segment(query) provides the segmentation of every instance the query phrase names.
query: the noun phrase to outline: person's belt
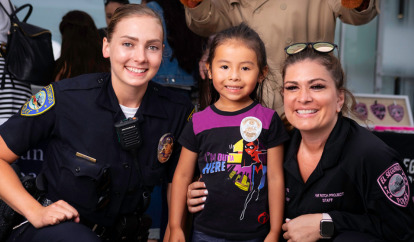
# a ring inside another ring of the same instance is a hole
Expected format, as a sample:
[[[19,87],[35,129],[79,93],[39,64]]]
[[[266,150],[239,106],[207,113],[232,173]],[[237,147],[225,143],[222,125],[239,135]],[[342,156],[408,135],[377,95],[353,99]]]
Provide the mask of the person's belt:
[[[82,218],[79,223],[87,227],[97,234],[99,238],[100,237],[104,237],[102,236],[106,233],[104,232],[108,232],[113,228],[111,227],[103,226],[92,222],[87,220],[88,219]]]

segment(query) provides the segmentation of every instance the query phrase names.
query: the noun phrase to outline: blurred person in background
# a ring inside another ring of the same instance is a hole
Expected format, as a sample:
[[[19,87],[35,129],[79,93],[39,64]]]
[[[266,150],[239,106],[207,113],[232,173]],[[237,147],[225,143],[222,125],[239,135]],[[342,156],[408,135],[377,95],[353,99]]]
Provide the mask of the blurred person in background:
[[[105,12],[105,18],[107,26],[108,26],[113,15],[116,9],[126,4],[130,4],[128,0],[104,0]],[[107,37],[107,29],[106,27],[104,28],[100,28],[99,31],[98,29],[101,40],[105,37]]]
[[[283,48],[293,43],[322,42],[334,42],[335,29],[337,18],[346,24],[361,25],[369,22],[378,14],[379,0],[292,0],[288,1],[278,0],[267,1],[261,0],[238,1],[234,0],[180,0],[186,7],[186,20],[190,29],[201,36],[208,36],[245,22],[258,33],[265,43],[268,56],[269,69],[275,74],[264,88],[264,97],[266,106],[273,109],[282,115],[283,111],[282,99],[277,90],[282,85],[282,78],[280,72],[281,63],[286,57]],[[205,63],[201,63],[202,68]]]
[[[7,121],[11,116],[19,111],[21,107],[32,95],[31,88],[30,84],[19,81],[9,74],[5,74],[5,60],[0,51],[0,125]],[[2,51],[6,51],[7,38],[8,32],[11,26],[9,17],[6,13],[3,8],[0,7],[0,43]],[[12,7],[9,0],[0,0],[0,2],[9,14],[12,13]]]
[[[187,27],[185,17],[185,10],[183,5],[177,0],[150,0],[142,2],[146,2],[146,6],[156,11],[161,16],[166,33],[163,44],[165,45],[163,56],[163,61],[157,74],[152,80],[156,82],[168,87],[168,88],[181,93],[189,97],[195,90],[197,80],[199,77],[197,64],[202,55],[204,38],[195,34]],[[192,94],[193,103],[196,103],[195,98]]]
[[[90,15],[82,11],[75,10],[69,12],[63,16],[62,21],[59,26],[60,33],[62,34],[62,40],[61,53],[60,57],[56,60],[56,64],[53,77],[55,81],[73,77],[88,73],[105,72],[110,72],[110,65],[109,60],[103,57],[102,52],[102,41],[99,36],[98,31],[93,20]]]

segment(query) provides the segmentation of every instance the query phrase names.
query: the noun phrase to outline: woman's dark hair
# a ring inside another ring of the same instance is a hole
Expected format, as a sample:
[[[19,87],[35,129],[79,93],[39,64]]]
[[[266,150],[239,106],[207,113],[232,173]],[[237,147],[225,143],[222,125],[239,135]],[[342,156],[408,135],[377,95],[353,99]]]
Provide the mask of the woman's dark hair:
[[[125,4],[129,4],[129,1],[127,0],[104,0],[104,6],[106,7],[110,2],[114,2],[119,3],[125,5]]]
[[[162,20],[158,13],[157,13],[153,10],[145,6],[138,4],[128,4],[120,7],[116,9],[114,13],[108,26],[107,33],[107,38],[108,42],[110,42],[112,38],[112,36],[115,30],[116,26],[121,20],[125,18],[139,16],[137,17],[143,16],[147,16],[155,18],[160,25],[162,29],[162,34],[163,34],[162,38],[164,38],[164,35],[165,31],[163,27]]]
[[[210,46],[208,58],[206,62],[210,67],[210,72],[217,47],[228,42],[233,41],[237,42],[237,44],[243,45],[249,49],[255,52],[259,69],[259,77],[265,77],[265,71],[267,67],[267,58],[264,43],[256,32],[245,24],[246,23],[241,23],[240,25],[233,27],[227,29],[220,32],[216,35],[212,41]],[[201,93],[200,102],[200,110],[214,103],[219,99],[220,95],[215,89],[210,79],[209,84],[204,87],[204,92]],[[263,84],[267,78],[265,78],[261,83],[257,83],[255,88],[250,95],[251,99],[263,105],[263,88]]]
[[[344,93],[344,103],[341,110],[342,114],[346,116],[351,113],[356,116],[361,116],[356,112],[354,110],[356,103],[355,97],[353,95],[345,86],[345,75],[340,62],[338,58],[333,55],[333,53],[321,53],[316,51],[311,48],[307,47],[306,49],[296,54],[288,56],[285,61],[282,65],[282,74],[283,80],[285,79],[286,71],[288,67],[296,63],[301,62],[307,60],[316,61],[326,68],[334,81],[335,82],[336,90]],[[284,83],[281,92],[283,97],[283,91]]]
[[[203,48],[203,44],[206,40],[206,38],[195,34],[187,27],[185,16],[185,9],[183,4],[178,0],[153,0],[160,5],[163,10],[164,19],[166,24],[167,40],[172,50],[172,55],[169,56],[171,60],[176,58],[180,67],[190,74],[197,69],[198,72],[198,66],[197,64],[202,55]],[[152,1],[147,1],[148,3]]]
[[[60,24],[59,29],[62,36],[61,55],[56,61],[53,78],[60,80],[67,78],[74,77],[83,74],[97,72],[110,72],[110,65],[109,60],[103,57],[102,52],[102,40],[100,39],[98,31],[91,16],[84,12],[75,10],[76,11],[71,11],[64,15]]]

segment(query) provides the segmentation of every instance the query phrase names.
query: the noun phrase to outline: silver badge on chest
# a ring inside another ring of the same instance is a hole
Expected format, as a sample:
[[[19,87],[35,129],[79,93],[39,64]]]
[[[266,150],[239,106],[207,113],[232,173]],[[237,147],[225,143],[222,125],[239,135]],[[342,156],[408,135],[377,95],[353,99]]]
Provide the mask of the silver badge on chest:
[[[168,161],[173,151],[174,143],[174,137],[172,134],[168,133],[165,133],[160,139],[158,146],[158,151],[157,149],[158,157],[157,155],[159,163],[164,163]]]

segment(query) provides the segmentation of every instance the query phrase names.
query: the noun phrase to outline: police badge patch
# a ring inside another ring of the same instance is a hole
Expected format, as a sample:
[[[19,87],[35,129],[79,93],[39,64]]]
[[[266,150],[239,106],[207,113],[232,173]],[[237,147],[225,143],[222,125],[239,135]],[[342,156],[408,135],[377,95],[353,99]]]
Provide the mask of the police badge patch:
[[[36,116],[41,114],[45,112],[55,105],[55,98],[53,89],[52,84],[49,85],[43,88],[37,93],[30,98],[23,106],[21,110],[21,115],[24,116]]]
[[[384,173],[380,175],[377,181],[384,193],[391,201],[399,206],[404,207],[408,206],[410,196],[410,192],[408,180],[400,165],[401,164],[396,163],[387,169]]]

